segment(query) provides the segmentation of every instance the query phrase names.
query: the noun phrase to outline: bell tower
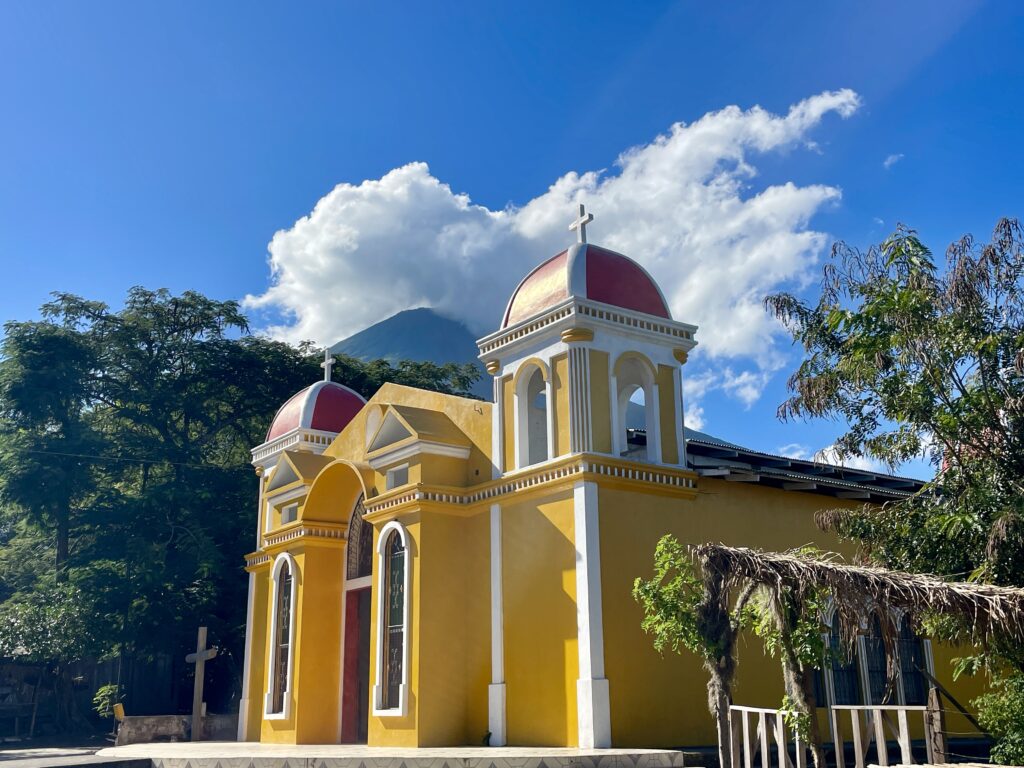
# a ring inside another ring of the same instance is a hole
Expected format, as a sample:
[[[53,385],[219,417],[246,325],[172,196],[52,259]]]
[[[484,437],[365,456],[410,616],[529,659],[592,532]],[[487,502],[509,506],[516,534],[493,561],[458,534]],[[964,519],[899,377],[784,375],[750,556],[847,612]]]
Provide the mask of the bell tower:
[[[577,232],[577,243],[539,265],[524,278],[509,300],[500,330],[478,341],[481,359],[495,380],[494,464],[496,477],[570,454],[597,453],[632,461],[685,467],[681,367],[695,343],[696,326],[674,321],[659,286],[641,266],[624,255],[587,243],[586,227],[594,218],[580,206],[580,215],[569,227]]]
[[[578,680],[576,684],[577,743],[580,748],[608,747],[612,745],[609,680],[605,678],[599,528],[599,478],[636,483],[652,477],[688,490],[694,486],[685,469],[681,367],[694,345],[696,327],[674,321],[661,290],[641,265],[618,253],[587,243],[586,227],[594,218],[580,205],[578,218],[569,227],[577,232],[577,242],[536,267],[523,279],[510,298],[499,330],[477,342],[481,359],[494,379],[492,449],[494,478],[507,478],[508,486],[528,488],[547,483],[570,488],[568,527],[574,572]],[[492,746],[503,746],[507,740],[503,602],[505,591],[516,587],[503,581],[502,504],[490,506],[492,683],[489,687],[489,726]]]

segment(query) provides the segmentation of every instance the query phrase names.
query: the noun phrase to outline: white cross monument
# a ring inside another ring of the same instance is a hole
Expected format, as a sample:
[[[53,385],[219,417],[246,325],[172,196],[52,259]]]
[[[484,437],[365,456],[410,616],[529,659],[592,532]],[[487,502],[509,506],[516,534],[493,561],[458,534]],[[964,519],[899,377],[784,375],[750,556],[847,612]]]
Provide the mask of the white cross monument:
[[[584,204],[579,203],[579,217],[569,225],[569,231],[576,230],[577,234],[577,242],[583,244],[587,244],[585,229],[587,225],[595,219],[592,213],[586,213]]]
[[[195,664],[195,671],[194,690],[191,725],[191,741],[197,741],[201,739],[203,728],[203,688],[205,672],[205,662],[215,657],[219,650],[216,646],[206,649],[207,627],[203,626],[198,629],[196,652],[186,655],[186,662]]]
[[[332,368],[336,360],[331,354],[329,347],[325,347],[324,356],[324,361],[320,366],[325,369],[324,380],[327,381],[331,381]]]

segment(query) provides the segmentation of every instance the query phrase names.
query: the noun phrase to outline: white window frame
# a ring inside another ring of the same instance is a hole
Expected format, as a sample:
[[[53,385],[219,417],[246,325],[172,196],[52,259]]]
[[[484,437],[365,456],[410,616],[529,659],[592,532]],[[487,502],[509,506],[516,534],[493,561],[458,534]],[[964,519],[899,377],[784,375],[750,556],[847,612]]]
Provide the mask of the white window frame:
[[[272,589],[270,648],[267,677],[268,689],[265,693],[263,715],[265,720],[288,720],[291,715],[291,695],[294,679],[294,661],[296,625],[298,570],[295,560],[289,553],[281,553],[276,557],[271,573]],[[283,693],[283,705],[280,712],[271,712],[273,705],[277,642],[279,591],[280,583],[279,578],[281,570],[286,565],[289,569],[291,577],[288,664],[285,689]]]
[[[391,521],[383,527],[378,537],[377,553],[378,557],[377,614],[377,640],[375,652],[375,668],[376,672],[372,704],[372,715],[376,717],[405,717],[408,713],[409,667],[411,639],[410,634],[410,606],[411,602],[410,581],[411,574],[410,539],[404,526],[397,521]],[[383,709],[384,686],[383,682],[384,668],[384,660],[383,656],[385,623],[386,546],[392,532],[397,532],[402,542],[404,550],[404,580],[402,681],[399,686],[399,707]]]
[[[408,470],[409,471],[410,464],[408,462],[388,469],[385,476],[385,490],[390,490],[408,484],[409,480]],[[406,474],[404,483],[396,483],[394,480],[396,473],[403,471],[404,470]]]

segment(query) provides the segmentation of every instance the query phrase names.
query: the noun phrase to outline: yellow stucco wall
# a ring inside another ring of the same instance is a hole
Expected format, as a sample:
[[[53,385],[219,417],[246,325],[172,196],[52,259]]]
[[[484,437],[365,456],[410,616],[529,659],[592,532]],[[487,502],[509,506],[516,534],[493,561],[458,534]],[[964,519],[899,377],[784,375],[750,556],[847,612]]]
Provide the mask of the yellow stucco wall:
[[[609,354],[599,350],[590,350],[590,382],[592,434],[593,448],[596,452],[610,453],[612,449],[611,410],[611,401],[609,391]]]
[[[698,497],[690,501],[661,497],[638,498],[626,491],[602,489],[599,494],[599,507],[606,675],[609,680],[613,739],[616,745],[666,746],[713,744],[716,740],[713,720],[708,713],[706,701],[707,675],[693,654],[659,656],[640,627],[643,612],[630,595],[634,578],[651,576],[654,548],[661,535],[672,533],[685,543],[718,542],[784,549],[814,540],[833,551],[841,547],[837,539],[819,532],[813,522],[813,511],[836,500],[811,494],[787,493],[750,485],[701,478]],[[758,640],[742,639],[739,651],[739,667],[735,701],[752,706],[777,706],[781,697],[781,680],[777,662],[764,662]]]
[[[560,456],[568,454],[570,449],[570,427],[569,422],[570,404],[570,391],[568,369],[568,356],[563,353],[552,358],[553,383],[555,400],[555,432],[556,436],[555,447],[555,455]]]
[[[420,599],[426,621],[419,628],[420,656],[431,661],[420,669],[418,684],[418,745],[422,747],[458,744],[480,744],[487,731],[487,689],[490,671],[489,556],[489,517],[484,511],[468,519],[430,512],[422,516],[422,537]]]
[[[565,490],[550,498],[513,504],[502,510],[502,555],[504,594],[505,669],[508,743],[518,745],[577,745],[576,681],[579,675],[576,630],[574,517],[571,492]]]
[[[511,376],[507,376],[501,379],[503,420],[504,426],[501,437],[501,442],[503,454],[503,465],[506,472],[514,471],[516,464],[514,434],[515,425],[513,380]]]
[[[663,463],[674,464],[679,463],[679,455],[676,424],[679,417],[678,412],[678,397],[675,391],[674,368],[666,365],[659,365],[657,372],[657,382],[659,394],[659,419],[662,459]]]
[[[856,504],[814,494],[786,492],[748,484],[701,478],[698,497],[689,502],[660,497],[637,498],[625,491],[601,489],[599,503],[606,676],[609,680],[614,745],[645,746],[710,745],[716,742],[714,723],[706,708],[706,676],[697,657],[689,653],[659,655],[639,627],[643,612],[630,595],[634,578],[651,576],[654,548],[659,537],[672,532],[683,543],[720,542],[778,551],[809,543],[850,556],[851,546],[817,529],[812,518],[816,509]],[[760,640],[749,635],[740,638],[734,702],[749,706],[778,707],[783,693],[779,661],[765,658]],[[963,703],[983,690],[982,680],[952,681],[949,660],[963,651],[933,643],[936,675]],[[822,734],[827,738],[827,724],[821,717]]]

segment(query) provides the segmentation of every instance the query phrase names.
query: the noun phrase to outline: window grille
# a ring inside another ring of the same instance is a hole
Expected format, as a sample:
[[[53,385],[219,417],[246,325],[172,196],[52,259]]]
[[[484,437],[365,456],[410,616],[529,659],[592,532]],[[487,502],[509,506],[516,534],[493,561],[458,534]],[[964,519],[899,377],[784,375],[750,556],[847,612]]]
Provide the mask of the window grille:
[[[386,603],[384,635],[385,683],[383,701],[383,709],[400,708],[400,687],[403,677],[404,650],[405,580],[405,551],[400,535],[394,530],[390,535],[385,552],[385,567],[386,583],[385,587]]]
[[[277,593],[277,634],[275,648],[275,657],[273,683],[272,713],[279,713],[283,711],[287,691],[290,637],[292,577],[291,570],[288,563],[284,563],[278,576]]]
[[[363,496],[360,496],[351,515],[348,532],[348,537],[346,563],[346,578],[350,580],[371,575],[372,567],[372,542],[373,530],[372,526],[364,520],[365,509]]]

